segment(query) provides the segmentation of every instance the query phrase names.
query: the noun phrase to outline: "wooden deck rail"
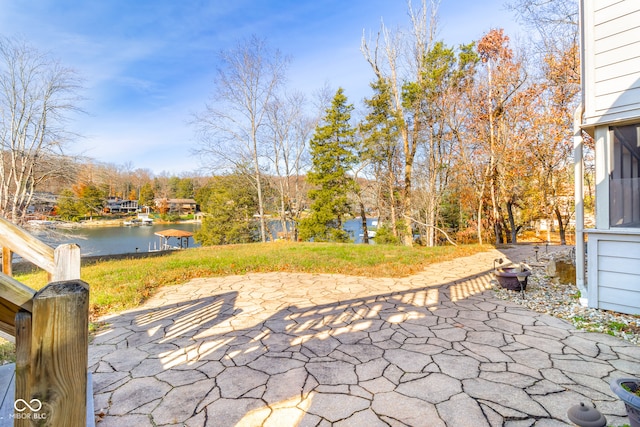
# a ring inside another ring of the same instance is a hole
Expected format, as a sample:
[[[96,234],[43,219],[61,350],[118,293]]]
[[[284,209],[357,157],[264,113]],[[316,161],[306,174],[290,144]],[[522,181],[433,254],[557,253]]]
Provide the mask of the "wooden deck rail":
[[[0,241],[3,271],[0,275],[0,330],[16,338],[15,396],[13,418],[15,426],[48,425],[87,426],[87,386],[89,286],[80,280],[80,248],[76,245],[62,245],[54,250],[19,227],[0,217]],[[38,292],[11,278],[11,265],[13,252],[48,272],[50,283]]]
[[[54,250],[50,247],[23,229],[0,217],[0,246],[2,246],[2,270],[6,275],[11,275],[12,254],[16,253],[28,261],[48,272],[50,281],[73,280],[80,278],[80,248],[76,245],[61,245]]]

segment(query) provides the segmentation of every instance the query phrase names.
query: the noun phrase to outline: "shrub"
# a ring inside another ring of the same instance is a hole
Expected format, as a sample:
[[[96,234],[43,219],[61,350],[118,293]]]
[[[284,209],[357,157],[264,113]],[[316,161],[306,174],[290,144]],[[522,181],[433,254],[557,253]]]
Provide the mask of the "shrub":
[[[386,224],[382,224],[384,225],[378,227],[376,231],[375,240],[376,244],[383,244],[398,245],[402,242],[399,237],[393,235],[393,230]]]

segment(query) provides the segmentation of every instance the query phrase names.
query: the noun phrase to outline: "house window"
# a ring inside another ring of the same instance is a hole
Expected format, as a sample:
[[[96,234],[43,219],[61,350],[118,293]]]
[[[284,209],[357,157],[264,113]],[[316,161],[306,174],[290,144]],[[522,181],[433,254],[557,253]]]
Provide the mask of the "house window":
[[[635,125],[610,127],[611,138],[613,145],[610,180],[610,227],[640,227],[640,124]]]

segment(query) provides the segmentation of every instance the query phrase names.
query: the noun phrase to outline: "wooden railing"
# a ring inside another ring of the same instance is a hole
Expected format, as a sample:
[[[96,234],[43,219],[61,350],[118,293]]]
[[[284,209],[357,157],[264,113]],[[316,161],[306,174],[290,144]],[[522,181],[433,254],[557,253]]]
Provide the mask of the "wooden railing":
[[[15,337],[16,347],[14,426],[43,425],[85,426],[87,422],[86,406],[87,392],[88,324],[89,290],[88,285],[80,280],[80,247],[73,244],[60,246],[54,250],[24,230],[0,217],[0,245],[2,249],[2,265],[3,271],[0,275],[0,330]],[[11,277],[13,252],[48,272],[50,283],[38,292]]]

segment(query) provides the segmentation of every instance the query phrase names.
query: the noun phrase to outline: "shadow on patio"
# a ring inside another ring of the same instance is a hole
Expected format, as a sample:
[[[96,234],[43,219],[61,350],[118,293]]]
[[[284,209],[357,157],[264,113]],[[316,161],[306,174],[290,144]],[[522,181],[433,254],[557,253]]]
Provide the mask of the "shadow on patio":
[[[542,377],[535,369],[550,368],[549,355],[538,349],[535,341],[519,338],[531,332],[552,338],[537,340],[563,357],[563,346],[557,342],[572,335],[564,322],[530,312],[481,294],[491,286],[489,268],[459,279],[438,282],[438,278],[452,276],[448,269],[430,271],[402,279],[369,279],[360,277],[274,273],[197,280],[171,289],[173,299],[160,295],[154,303],[160,306],[121,314],[108,320],[109,326],[97,336],[90,349],[96,407],[105,411],[104,425],[148,425],[155,424],[275,426],[316,425],[323,420],[350,425],[455,425],[463,416],[479,425],[489,425],[487,419],[564,419],[566,414],[543,407],[544,392],[537,398],[528,396],[522,388],[536,385]],[[614,400],[602,390],[589,395],[590,399]],[[484,370],[497,378],[503,375],[498,382],[485,379]],[[603,366],[600,378],[612,371]],[[513,372],[506,372],[515,364],[522,366]],[[459,270],[474,271],[460,264]]]
[[[461,324],[457,310],[440,306],[444,301],[461,303],[467,298],[488,288],[489,276],[484,272],[449,283],[355,298],[326,304],[305,306],[290,305],[271,314],[262,307],[263,300],[250,298],[243,304],[251,306],[248,311],[235,307],[238,291],[222,292],[198,299],[125,313],[108,320],[110,326],[97,336],[92,345],[91,357],[97,408],[103,407],[100,395],[109,393],[112,404],[107,415],[120,415],[149,412],[156,423],[181,422],[193,417],[207,408],[207,418],[216,417],[219,408],[225,415],[225,425],[260,424],[257,420],[287,413],[288,425],[296,425],[293,419],[305,417],[305,410],[313,408],[314,390],[330,391],[349,400],[350,387],[355,386],[362,391],[354,393],[362,408],[370,406],[371,394],[357,384],[383,375],[385,371],[400,380],[403,375],[427,376],[432,359],[424,354],[433,341],[450,349],[447,339],[463,340],[466,334],[465,328],[482,329],[481,321],[489,320],[489,314],[470,310]],[[172,404],[171,399],[185,381],[198,387],[182,390],[188,397],[187,405],[181,399]],[[291,282],[279,290],[284,293],[286,287],[297,286]],[[139,386],[150,391],[141,395]],[[162,415],[171,412],[170,420]],[[362,282],[372,279],[357,278]],[[171,411],[162,411],[170,405]]]

